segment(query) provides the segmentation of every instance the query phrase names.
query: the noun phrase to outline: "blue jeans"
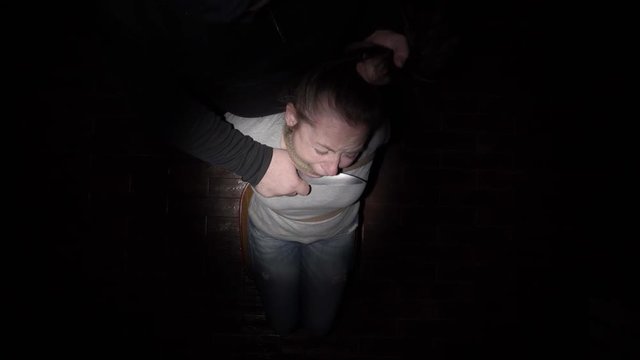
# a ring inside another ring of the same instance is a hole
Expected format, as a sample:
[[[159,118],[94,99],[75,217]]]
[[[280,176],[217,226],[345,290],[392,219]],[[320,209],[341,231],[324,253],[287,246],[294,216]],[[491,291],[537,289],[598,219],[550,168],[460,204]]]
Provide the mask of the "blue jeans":
[[[327,334],[330,330],[336,315],[351,266],[355,247],[355,233],[352,232],[306,244],[272,238],[258,231],[250,223],[249,228],[249,252],[251,267],[262,301],[268,321],[279,335],[288,335],[298,327],[302,327],[312,334],[319,336]]]

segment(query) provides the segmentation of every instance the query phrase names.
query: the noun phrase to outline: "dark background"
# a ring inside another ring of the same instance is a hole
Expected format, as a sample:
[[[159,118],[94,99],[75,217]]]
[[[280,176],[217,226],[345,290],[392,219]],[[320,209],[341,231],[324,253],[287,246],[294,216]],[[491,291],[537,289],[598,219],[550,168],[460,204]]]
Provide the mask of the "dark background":
[[[418,1],[402,1],[414,47],[405,75],[390,91],[393,137],[378,165],[378,181],[365,202],[364,232],[359,263],[335,332],[324,343],[290,343],[274,335],[266,324],[253,283],[242,267],[238,238],[237,213],[242,182],[237,176],[199,161],[155,141],[136,101],[139,88],[114,60],[98,6],[62,4],[24,6],[6,12],[7,57],[17,62],[8,71],[19,112],[4,122],[17,127],[6,132],[9,162],[4,173],[18,184],[9,191],[17,203],[8,210],[10,223],[18,228],[4,242],[19,245],[20,257],[7,250],[9,291],[15,301],[9,309],[11,341],[18,355],[46,354],[74,358],[182,358],[263,359],[281,358],[376,359],[431,358],[463,359],[483,355],[501,358],[540,358],[554,355],[572,358],[624,359],[638,356],[631,341],[637,334],[633,243],[635,238],[632,168],[633,116],[628,88],[631,65],[630,12],[613,4],[572,6],[530,1],[512,3],[443,1],[444,11]]]

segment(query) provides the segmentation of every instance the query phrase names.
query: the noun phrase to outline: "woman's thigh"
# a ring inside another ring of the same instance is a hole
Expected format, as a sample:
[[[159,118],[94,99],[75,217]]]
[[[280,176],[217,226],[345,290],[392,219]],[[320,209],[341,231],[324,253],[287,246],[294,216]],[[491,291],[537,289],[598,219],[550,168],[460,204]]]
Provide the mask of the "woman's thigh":
[[[251,271],[253,272],[255,281],[260,293],[267,317],[276,331],[283,336],[292,331],[298,323],[299,309],[300,267],[300,244],[271,238],[250,227],[249,236],[249,251]]]
[[[355,242],[354,233],[348,233],[329,239],[318,241],[305,246],[302,251],[302,264],[303,270],[302,279],[303,319],[305,327],[318,334],[323,334],[328,331],[335,317],[343,292],[352,263],[355,249]]]

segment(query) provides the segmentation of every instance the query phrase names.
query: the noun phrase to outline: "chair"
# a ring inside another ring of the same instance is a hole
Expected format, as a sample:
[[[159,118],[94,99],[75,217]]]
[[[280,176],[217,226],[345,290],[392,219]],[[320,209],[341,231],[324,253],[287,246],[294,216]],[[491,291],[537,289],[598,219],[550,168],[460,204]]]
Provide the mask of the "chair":
[[[247,182],[241,192],[240,200],[239,217],[240,239],[240,244],[241,258],[243,269],[248,269],[249,264],[248,251],[248,211],[252,196],[253,196],[253,190],[252,186]]]

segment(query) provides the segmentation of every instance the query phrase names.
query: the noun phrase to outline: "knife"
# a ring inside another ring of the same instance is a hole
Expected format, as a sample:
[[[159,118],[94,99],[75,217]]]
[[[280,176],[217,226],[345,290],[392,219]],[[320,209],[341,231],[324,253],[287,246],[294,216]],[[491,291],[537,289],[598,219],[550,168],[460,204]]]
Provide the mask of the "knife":
[[[311,177],[299,171],[298,172],[299,176],[304,180],[311,185],[349,185],[366,184],[367,182],[366,180],[351,174],[345,173],[341,173],[337,175],[333,176]]]

